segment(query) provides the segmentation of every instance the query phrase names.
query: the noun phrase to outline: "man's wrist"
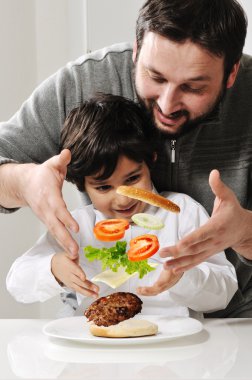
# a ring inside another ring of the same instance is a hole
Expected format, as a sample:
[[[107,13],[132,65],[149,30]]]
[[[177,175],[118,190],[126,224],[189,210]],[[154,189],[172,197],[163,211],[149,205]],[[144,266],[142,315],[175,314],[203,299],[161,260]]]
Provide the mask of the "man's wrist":
[[[7,209],[16,208],[28,205],[23,195],[29,181],[31,173],[31,168],[36,164],[21,164],[14,162],[8,162],[0,166],[0,205]]]

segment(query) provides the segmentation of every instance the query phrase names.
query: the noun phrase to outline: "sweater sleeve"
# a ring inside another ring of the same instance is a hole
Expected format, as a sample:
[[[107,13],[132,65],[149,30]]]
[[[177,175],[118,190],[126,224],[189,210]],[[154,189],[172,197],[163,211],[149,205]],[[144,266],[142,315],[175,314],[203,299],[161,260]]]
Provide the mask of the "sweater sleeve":
[[[177,304],[186,306],[195,311],[208,312],[223,309],[227,306],[238,288],[236,273],[233,265],[227,260],[224,252],[220,252],[190,270],[186,271],[180,280],[169,291],[171,297]],[[188,203],[192,205],[186,208],[179,225],[179,237],[181,238],[207,222],[209,218],[204,208],[198,203],[193,201]]]
[[[53,156],[59,153],[60,132],[64,122],[67,112],[78,104],[79,97],[75,89],[76,85],[71,66],[66,66],[42,83],[22,105],[20,109],[13,116],[10,120],[0,123],[0,164],[13,163],[41,163]],[[17,209],[8,209],[0,206],[0,212],[7,213],[15,211]]]

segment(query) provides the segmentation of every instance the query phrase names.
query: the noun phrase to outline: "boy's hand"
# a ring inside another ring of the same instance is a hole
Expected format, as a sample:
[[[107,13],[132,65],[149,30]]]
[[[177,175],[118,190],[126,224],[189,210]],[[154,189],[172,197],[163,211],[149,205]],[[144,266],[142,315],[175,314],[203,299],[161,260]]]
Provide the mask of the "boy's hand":
[[[168,270],[163,269],[159,277],[155,283],[150,287],[138,287],[136,292],[140,295],[149,296],[154,296],[165,291],[169,289],[173,286],[179,281],[183,274],[184,273],[174,273],[172,269],[168,269]]]
[[[77,292],[85,296],[90,296],[94,298],[98,298],[99,287],[90,281],[86,279],[86,275],[80,266],[79,267],[78,259],[74,260],[76,261],[70,259],[65,252],[55,254],[52,258],[51,265],[51,269],[52,273],[57,281],[67,287],[72,289]]]

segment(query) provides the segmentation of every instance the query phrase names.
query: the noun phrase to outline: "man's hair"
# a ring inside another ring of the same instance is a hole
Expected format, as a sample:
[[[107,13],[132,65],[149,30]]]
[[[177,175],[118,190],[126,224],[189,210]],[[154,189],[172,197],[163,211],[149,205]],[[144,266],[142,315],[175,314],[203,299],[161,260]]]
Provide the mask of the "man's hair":
[[[136,29],[136,36],[138,51],[139,54],[143,41],[145,32],[153,32],[163,36],[175,42],[183,42],[188,39],[217,56],[224,57],[224,65],[225,74],[224,79],[227,79],[234,64],[240,60],[246,36],[247,26],[247,20],[246,15],[241,6],[236,0],[147,0],[141,8],[137,22]]]
[[[76,185],[80,191],[84,191],[84,177],[94,175],[98,179],[103,180],[109,178],[115,170],[119,157],[123,155],[136,162],[145,162],[151,170],[154,161],[155,153],[158,148],[158,133],[154,125],[150,122],[150,118],[142,107],[132,101],[122,97],[108,94],[97,94],[97,95],[71,111],[66,119],[61,133],[60,150],[67,148],[71,151],[71,162],[68,166],[66,179]]]

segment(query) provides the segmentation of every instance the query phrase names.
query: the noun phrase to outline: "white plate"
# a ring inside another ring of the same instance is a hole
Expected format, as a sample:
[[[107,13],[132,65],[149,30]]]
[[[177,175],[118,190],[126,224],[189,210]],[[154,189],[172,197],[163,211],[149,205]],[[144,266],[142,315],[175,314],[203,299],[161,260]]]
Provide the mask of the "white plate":
[[[179,317],[173,318],[155,315],[141,315],[133,317],[139,319],[146,319],[157,324],[159,330],[157,335],[152,336],[128,338],[106,338],[93,336],[89,331],[89,326],[86,317],[73,317],[54,320],[46,324],[43,329],[43,333],[50,337],[82,342],[90,344],[109,345],[124,345],[141,344],[162,342],[179,338],[194,334],[200,332],[202,329],[202,324],[198,320],[190,318],[183,318]]]

